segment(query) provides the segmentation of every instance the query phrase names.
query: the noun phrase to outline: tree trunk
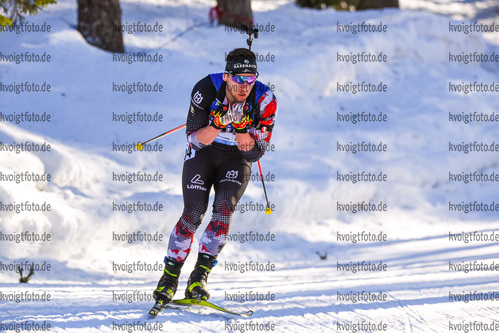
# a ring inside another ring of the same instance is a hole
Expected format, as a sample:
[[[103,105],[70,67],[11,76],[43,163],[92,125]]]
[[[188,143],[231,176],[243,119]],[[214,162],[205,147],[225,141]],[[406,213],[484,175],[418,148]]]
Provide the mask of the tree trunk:
[[[398,8],[399,6],[399,1],[397,0],[357,0],[355,6],[357,11],[358,10],[377,9],[381,8],[390,7],[394,7]]]
[[[120,53],[124,53],[124,49],[121,26],[121,12],[119,0],[77,0],[78,6],[78,30],[89,44],[93,45],[107,51]]]
[[[251,0],[217,0],[217,5],[221,12],[219,19],[219,25],[223,25],[237,27],[242,25],[240,24],[249,25],[253,25],[253,19],[251,7]]]

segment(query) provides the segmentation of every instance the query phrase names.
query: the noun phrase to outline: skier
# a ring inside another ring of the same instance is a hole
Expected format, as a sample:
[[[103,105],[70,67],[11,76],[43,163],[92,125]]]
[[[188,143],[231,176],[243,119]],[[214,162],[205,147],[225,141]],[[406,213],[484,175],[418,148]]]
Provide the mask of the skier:
[[[181,269],[190,252],[195,232],[200,225],[208,206],[210,189],[213,185],[215,194],[211,219],[200,240],[197,262],[188,279],[185,297],[208,300],[210,295],[207,289],[207,278],[217,261],[217,257],[225,245],[235,206],[243,194],[249,181],[252,162],[258,161],[263,155],[271,137],[277,108],[276,99],[269,87],[256,80],[258,76],[256,58],[255,54],[248,49],[240,48],[232,51],[227,55],[225,73],[211,74],[200,80],[193,88],[186,125],[187,145],[182,174],[182,183],[184,206],[183,213],[172,231],[170,236],[164,271],[154,292],[154,297],[157,301],[162,300],[163,304],[170,302],[176,292]]]

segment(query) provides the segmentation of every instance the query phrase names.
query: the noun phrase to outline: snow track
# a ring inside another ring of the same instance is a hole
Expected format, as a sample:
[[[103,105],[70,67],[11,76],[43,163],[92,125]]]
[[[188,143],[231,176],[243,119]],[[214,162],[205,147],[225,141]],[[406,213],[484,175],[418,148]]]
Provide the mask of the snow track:
[[[374,244],[380,251],[393,252],[394,256],[376,257],[389,265],[389,272],[337,272],[337,262],[331,259],[294,262],[291,268],[286,262],[277,263],[275,271],[260,273],[223,272],[223,267],[216,267],[210,277],[211,302],[238,311],[249,309],[256,311],[251,318],[243,319],[205,309],[167,309],[151,320],[147,313],[153,302],[149,300],[140,301],[131,297],[148,297],[155,284],[155,280],[137,284],[127,280],[103,283],[53,285],[49,284],[27,284],[21,291],[50,295],[50,301],[26,301],[3,303],[0,321],[5,325],[26,322],[51,325],[53,331],[77,332],[94,328],[104,332],[116,331],[127,325],[138,330],[150,325],[161,324],[164,330],[174,329],[180,332],[215,332],[246,325],[273,325],[276,332],[295,331],[314,332],[318,331],[335,332],[359,323],[384,324],[388,332],[442,332],[452,323],[460,324],[464,318],[472,317],[485,322],[499,315],[499,311],[494,300],[465,302],[452,298],[465,297],[464,293],[479,292],[486,296],[499,289],[499,282],[493,281],[494,272],[448,272],[448,262],[428,259],[438,257],[436,250],[410,252],[402,257],[395,255],[408,245],[414,249],[434,248],[435,239],[426,239],[380,245]],[[368,261],[372,248],[366,247],[366,251],[359,255],[354,245],[344,251],[348,261]],[[4,298],[21,292],[19,286],[10,284],[0,284]],[[352,299],[352,295],[384,295],[381,300]],[[480,256],[493,258],[498,250],[497,246],[489,246]],[[272,300],[255,301],[250,298],[256,294],[273,295]],[[177,297],[181,297],[185,284],[185,277],[181,281]],[[460,261],[470,258],[456,256],[453,260]],[[355,250],[356,254],[349,256],[350,250]],[[226,300],[236,296],[239,300]],[[439,237],[442,246],[447,244]]]

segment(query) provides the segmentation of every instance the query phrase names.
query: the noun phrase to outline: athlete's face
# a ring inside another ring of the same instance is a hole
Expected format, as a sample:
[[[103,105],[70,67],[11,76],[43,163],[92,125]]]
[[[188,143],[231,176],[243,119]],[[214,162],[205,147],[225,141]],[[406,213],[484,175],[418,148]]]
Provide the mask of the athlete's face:
[[[226,96],[230,104],[231,103],[239,103],[244,102],[249,95],[256,81],[256,80],[250,84],[247,82],[242,83],[244,84],[237,83],[233,81],[234,76],[230,74],[223,74],[223,80],[227,82],[226,89]],[[256,75],[250,74],[240,74],[236,76],[247,77],[253,77]]]

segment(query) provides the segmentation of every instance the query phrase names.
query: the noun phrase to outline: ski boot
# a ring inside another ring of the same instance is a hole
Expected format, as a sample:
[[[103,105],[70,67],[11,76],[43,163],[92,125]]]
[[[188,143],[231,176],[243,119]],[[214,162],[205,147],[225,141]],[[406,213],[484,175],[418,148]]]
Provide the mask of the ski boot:
[[[183,263],[177,262],[174,261],[165,257],[165,267],[164,272],[158,283],[157,288],[153,291],[153,296],[156,301],[162,301],[162,304],[166,304],[170,302],[176,292],[178,285],[178,281],[180,273]]]
[[[190,275],[185,292],[185,297],[188,298],[199,299],[207,301],[211,297],[207,289],[207,279],[211,269],[215,266],[217,262],[216,257],[203,253],[199,253],[197,261],[194,269]]]

